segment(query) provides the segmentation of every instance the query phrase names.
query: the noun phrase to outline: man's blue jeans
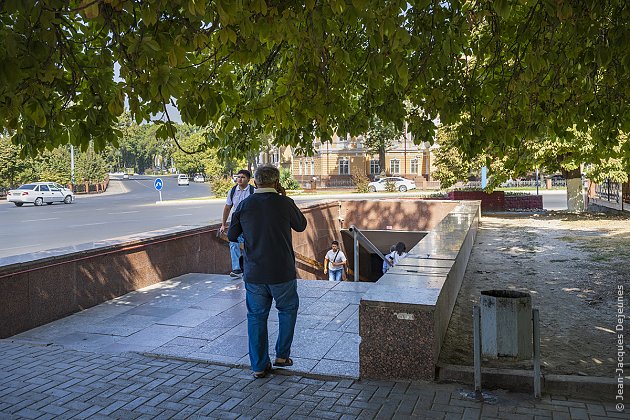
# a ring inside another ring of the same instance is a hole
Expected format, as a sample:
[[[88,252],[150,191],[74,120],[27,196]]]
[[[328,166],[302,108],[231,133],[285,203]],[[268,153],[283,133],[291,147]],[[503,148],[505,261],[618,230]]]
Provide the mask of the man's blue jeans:
[[[329,277],[329,281],[341,281],[342,279],[342,275],[343,269],[333,270],[328,269]]]
[[[240,244],[245,242],[242,233],[238,238],[238,242],[229,242],[230,253],[231,259],[232,270],[240,269],[239,258],[241,255],[241,251]]]
[[[267,323],[269,313],[273,299],[276,303],[276,307],[278,311],[279,332],[275,348],[276,358],[287,359],[290,355],[290,351],[293,338],[299,303],[296,280],[275,284],[263,284],[245,283],[248,326],[249,354],[252,370],[256,372],[263,372],[270,362],[269,351]]]

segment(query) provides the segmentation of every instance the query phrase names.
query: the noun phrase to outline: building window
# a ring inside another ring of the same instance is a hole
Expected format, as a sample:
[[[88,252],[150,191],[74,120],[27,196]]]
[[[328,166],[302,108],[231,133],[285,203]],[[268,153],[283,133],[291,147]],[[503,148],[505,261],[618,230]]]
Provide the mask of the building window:
[[[279,162],[279,150],[272,150],[274,151],[269,151],[268,156],[268,163],[272,165],[277,167]]]
[[[303,163],[301,159],[299,161],[299,175],[303,175]]]
[[[413,174],[418,174],[418,160],[416,159],[412,159],[410,162],[410,173]]]
[[[350,163],[349,158],[345,157],[341,157],[340,159],[339,157],[339,175],[349,175],[350,173]]]
[[[371,160],[370,163],[370,174],[375,175],[380,174],[380,162],[377,160]]]
[[[311,159],[310,164],[310,175],[314,175],[315,169],[315,163],[314,159]]]
[[[396,159],[391,159],[390,162],[390,170],[392,174],[400,174],[400,160]]]

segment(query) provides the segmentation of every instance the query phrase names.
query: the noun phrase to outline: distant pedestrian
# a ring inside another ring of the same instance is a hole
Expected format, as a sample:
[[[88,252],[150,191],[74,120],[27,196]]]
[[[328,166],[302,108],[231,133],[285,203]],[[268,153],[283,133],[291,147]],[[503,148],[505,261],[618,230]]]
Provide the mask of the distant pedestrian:
[[[388,253],[389,260],[390,260],[392,264],[390,265],[394,266],[398,265],[401,259],[407,256],[406,247],[406,245],[402,242],[398,242],[395,247],[395,250],[389,254]]]
[[[271,371],[272,367],[269,355],[267,321],[273,299],[278,311],[279,331],[275,349],[275,366],[290,366],[294,363],[290,357],[290,353],[299,304],[295,264],[295,257],[292,244],[292,230],[299,232],[306,230],[307,220],[291,198],[286,197],[286,192],[279,182],[279,170],[272,165],[261,165],[256,171],[255,176],[256,192],[247,199],[241,202],[234,212],[228,232],[229,241],[236,241],[241,234],[244,239],[244,261],[243,278],[246,290],[249,348],[249,355],[254,377],[263,378]]]
[[[222,233],[228,228],[231,217],[234,211],[242,201],[254,193],[254,186],[250,185],[251,172],[245,169],[237,171],[236,180],[237,183],[228,193],[222,217],[222,224],[219,231]],[[240,263],[242,260],[241,244],[243,243],[243,236],[241,235],[234,241],[230,241],[229,245],[232,271],[230,272],[230,276],[237,278],[242,275],[242,268]]]
[[[331,249],[327,253],[324,260],[324,274],[329,273],[329,281],[341,281],[343,278],[343,274],[345,269],[346,263],[346,257],[339,247],[339,242],[335,240],[331,242]]]
[[[385,256],[385,260],[383,260],[382,271],[383,275],[384,274],[393,266],[393,260],[390,259],[390,255],[396,250],[396,245],[394,244],[390,246],[389,253],[388,252]]]

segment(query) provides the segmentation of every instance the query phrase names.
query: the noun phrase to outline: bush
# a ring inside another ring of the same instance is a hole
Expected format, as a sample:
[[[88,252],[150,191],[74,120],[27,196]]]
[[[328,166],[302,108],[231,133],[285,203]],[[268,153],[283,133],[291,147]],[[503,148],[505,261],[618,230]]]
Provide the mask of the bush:
[[[225,178],[216,178],[211,180],[212,189],[216,197],[227,197],[229,191],[235,184],[232,179]]]
[[[368,187],[370,181],[368,177],[364,174],[353,174],[352,177],[352,181],[358,193],[365,193],[369,192]]]
[[[290,170],[285,168],[280,168],[280,182],[281,186],[287,190],[297,190],[301,188],[301,187],[298,181],[294,179],[292,174]]]
[[[389,180],[387,180],[385,184],[385,190],[388,192],[394,192],[396,191],[396,187],[395,182],[393,182]]]

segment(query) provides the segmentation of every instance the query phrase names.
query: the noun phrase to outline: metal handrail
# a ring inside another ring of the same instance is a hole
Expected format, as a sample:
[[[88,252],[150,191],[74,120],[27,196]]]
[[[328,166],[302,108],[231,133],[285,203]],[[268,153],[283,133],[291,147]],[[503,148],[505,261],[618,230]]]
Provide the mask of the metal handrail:
[[[324,267],[322,263],[318,261],[303,255],[296,251],[294,251],[295,258],[300,262],[308,267],[313,268],[319,270],[323,270]],[[225,234],[218,234],[217,237],[226,242],[230,242]],[[347,270],[349,275],[354,275],[354,270],[348,267]],[[366,277],[363,279],[367,281]]]
[[[381,259],[391,265],[390,261],[386,258],[374,244],[354,225],[350,225],[349,231],[353,233],[354,257],[354,282],[359,281],[359,249],[358,245],[360,239],[364,244],[364,245],[379,256]]]

